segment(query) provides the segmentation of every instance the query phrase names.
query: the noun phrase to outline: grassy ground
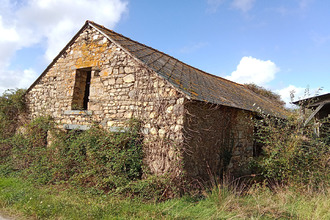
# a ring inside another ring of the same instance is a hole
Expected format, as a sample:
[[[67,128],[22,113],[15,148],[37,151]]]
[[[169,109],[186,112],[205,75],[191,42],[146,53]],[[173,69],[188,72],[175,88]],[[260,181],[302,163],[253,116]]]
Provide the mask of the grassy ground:
[[[199,199],[187,196],[162,202],[148,201],[144,201],[140,198],[131,199],[118,196],[104,194],[86,190],[83,191],[64,186],[46,186],[38,187],[21,179],[0,177],[0,212],[18,219],[133,219],[330,219],[330,200],[325,192],[316,194],[306,192],[301,193],[285,188],[277,188],[271,191],[264,187],[258,186],[253,187],[243,195],[227,188],[216,187],[210,192],[206,192],[204,197]]]

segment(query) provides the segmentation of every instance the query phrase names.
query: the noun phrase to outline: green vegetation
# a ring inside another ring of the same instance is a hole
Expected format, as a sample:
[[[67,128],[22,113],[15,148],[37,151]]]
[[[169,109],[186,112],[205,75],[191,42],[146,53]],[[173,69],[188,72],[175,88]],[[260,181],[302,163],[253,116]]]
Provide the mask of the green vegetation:
[[[142,197],[146,200],[152,199],[156,200],[162,196],[173,196],[178,190],[168,179],[166,175],[159,178],[148,174],[147,178],[141,179],[143,167],[142,139],[139,133],[140,129],[140,123],[133,119],[128,122],[126,131],[112,133],[103,129],[96,124],[86,131],[73,130],[68,132],[57,128],[51,117],[41,116],[23,125],[15,121],[19,114],[24,114],[24,107],[17,108],[24,105],[21,90],[4,94],[0,101],[4,103],[4,107],[0,109],[0,115],[5,115],[0,123],[6,125],[16,122],[15,129],[4,126],[0,133],[1,137],[0,142],[1,151],[0,176],[13,176],[25,179],[36,185],[59,185],[75,187],[81,190],[85,189],[99,193],[109,193],[131,197]],[[6,118],[9,109],[14,113]],[[19,130],[15,132],[19,125]]]
[[[262,155],[251,163],[252,169],[257,171],[263,179],[270,179],[279,183],[293,186],[297,188],[310,188],[314,190],[326,190],[329,186],[330,177],[329,172],[330,145],[329,138],[330,135],[329,118],[320,122],[322,132],[319,138],[314,131],[314,123],[310,123],[304,127],[304,118],[301,118],[297,112],[292,112],[290,116],[285,120],[264,115],[262,119],[256,121],[256,125],[258,129],[256,136],[257,141],[264,145]]]
[[[97,194],[91,191],[80,191],[75,188],[63,185],[57,186],[51,185],[47,185],[36,187],[30,182],[15,178],[2,177],[0,180],[0,212],[23,219],[30,217],[34,219],[329,219],[330,200],[327,193],[299,193],[286,187],[277,187],[271,190],[267,187],[260,185],[256,185],[245,192],[230,188],[225,185],[221,187],[217,186],[211,191],[206,191],[203,197],[198,198],[190,196],[185,196],[161,202],[145,201],[140,198],[130,199],[132,198],[109,194]]]
[[[255,93],[263,96],[273,101],[278,104],[278,105],[283,107],[285,106],[285,102],[282,100],[281,99],[280,95],[279,95],[275,93],[270,90],[264,88],[255,84],[251,83],[248,83],[243,85],[245,86],[249,89]]]
[[[0,140],[2,140],[12,136],[16,129],[18,125],[18,115],[23,112],[24,112],[25,108],[25,103],[23,97],[25,90],[21,89],[17,90],[6,90],[2,96],[0,96],[0,122],[1,120],[0,127]]]
[[[326,219],[330,219],[329,182],[329,130],[323,130],[323,136],[319,137],[315,136],[311,124],[305,127],[298,115],[294,114],[286,120],[266,116],[255,122],[258,129],[256,139],[265,146],[261,156],[251,163],[251,168],[256,175],[245,182],[222,180],[221,184],[213,182],[213,187],[203,189],[197,192],[179,189],[171,182],[169,177],[146,175],[148,178],[141,178],[146,172],[143,167],[142,141],[138,121],[133,120],[128,123],[129,130],[124,133],[109,133],[95,124],[90,130],[65,132],[57,128],[52,119],[48,117],[40,117],[22,126],[17,118],[24,113],[23,90],[6,92],[0,99],[0,212],[23,219],[30,217],[36,219],[206,219]],[[19,132],[14,132],[19,128]]]

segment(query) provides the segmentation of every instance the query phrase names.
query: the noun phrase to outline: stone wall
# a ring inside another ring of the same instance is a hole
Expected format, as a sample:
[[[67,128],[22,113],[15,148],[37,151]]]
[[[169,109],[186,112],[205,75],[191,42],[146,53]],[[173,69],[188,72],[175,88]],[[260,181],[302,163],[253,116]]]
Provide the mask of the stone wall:
[[[250,113],[237,109],[229,107],[221,106],[195,101],[188,101],[185,103],[184,136],[184,147],[185,151],[183,155],[184,169],[189,179],[199,179],[203,181],[207,181],[216,176],[221,176],[225,173],[230,173],[235,176],[240,172],[246,172],[246,165],[253,155],[253,126],[251,126]]]
[[[30,118],[42,115],[49,115],[53,117],[60,127],[76,125],[86,128],[95,122],[110,130],[115,130],[124,126],[129,119],[136,118],[142,121],[142,130],[144,137],[144,143],[145,163],[150,172],[158,174],[169,172],[179,175],[181,171],[180,164],[180,153],[183,137],[182,130],[183,126],[184,96],[165,80],[136,60],[93,28],[86,28],[62,54],[34,86],[28,92],[26,96]],[[91,73],[90,93],[87,112],[71,109],[77,89],[76,77],[80,70],[89,69]]]
[[[138,119],[142,122],[141,131],[144,137],[144,162],[148,171],[155,174],[171,173],[175,176],[181,176],[183,170],[188,177],[209,180],[210,175],[221,175],[224,170],[235,172],[246,163],[252,155],[252,130],[248,123],[249,114],[241,110],[189,100],[169,83],[145,65],[136,60],[121,48],[94,29],[89,27],[85,30],[62,52],[60,56],[26,94],[27,103],[29,110],[30,119],[42,115],[51,115],[60,127],[69,129],[74,128],[87,129],[91,124],[96,123],[111,131],[120,131],[132,117]],[[82,72],[91,72],[89,99],[87,110],[77,110],[81,105],[86,79]]]

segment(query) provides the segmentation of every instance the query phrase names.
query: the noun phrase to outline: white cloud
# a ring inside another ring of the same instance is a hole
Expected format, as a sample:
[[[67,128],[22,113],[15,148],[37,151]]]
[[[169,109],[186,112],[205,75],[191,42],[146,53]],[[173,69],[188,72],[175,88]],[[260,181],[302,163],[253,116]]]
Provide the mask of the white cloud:
[[[294,106],[293,105],[289,103],[293,102],[291,101],[296,101],[304,97],[305,89],[306,88],[298,87],[297,87],[293,85],[289,85],[288,87],[278,90],[274,91],[280,95],[282,100],[286,102],[286,107],[290,108]]]
[[[87,19],[92,20],[112,29],[118,23],[123,13],[127,11],[127,0],[33,0],[21,1],[1,0],[0,9],[0,81],[0,94],[5,89],[21,86],[25,87],[30,84],[36,79],[36,75],[28,66],[26,70],[13,70],[9,69],[11,59],[16,52],[23,48],[28,48],[38,44],[45,45],[45,51],[44,55],[48,62],[54,58],[79,29]]]
[[[33,31],[28,34],[31,36],[31,44],[38,42],[44,38],[46,39],[47,48],[46,51],[46,56],[48,60],[53,59],[56,55],[66,44],[73,36],[80,27],[82,26],[86,19],[89,19],[102,24],[110,28],[113,28],[115,24],[119,21],[121,16],[127,9],[127,3],[120,0],[69,0],[71,1],[63,0],[30,0],[27,5],[21,8],[17,12],[18,20],[23,24],[22,31],[26,28],[25,32]],[[30,39],[24,39],[28,41]]]
[[[38,76],[38,75],[33,69],[29,68],[30,69],[25,69],[23,72],[23,74],[21,73],[23,76],[24,77],[20,77],[20,79],[18,83],[18,88],[27,88],[31,85],[31,81],[32,83]]]
[[[18,34],[14,28],[15,27],[5,27],[5,25],[3,23],[3,19],[1,15],[0,16],[0,34],[1,32],[0,38],[0,42],[14,42],[19,40],[19,38]]]
[[[255,0],[233,0],[232,5],[233,8],[240,10],[244,12],[246,12],[250,10],[253,6],[255,2]]]
[[[32,69],[26,69],[22,71],[2,70],[0,70],[0,94],[2,94],[5,90],[9,89],[20,88],[28,88],[37,77],[40,74],[38,74]]]
[[[10,59],[14,54],[17,49],[19,49],[19,45],[16,43],[20,40],[19,36],[14,27],[4,24],[3,19],[4,18],[0,15],[0,63],[0,67],[7,66]]]
[[[254,58],[250,56],[249,57],[245,56],[246,57],[243,57],[238,65],[236,70],[232,72],[230,76],[226,76],[227,79],[240,83],[254,83],[258,85],[264,86],[275,78],[275,74],[281,70],[276,65],[276,64],[269,60],[266,61],[255,58]]]
[[[296,107],[290,102],[296,101],[307,98],[312,97],[318,95],[328,93],[320,88],[318,88],[308,89],[310,88],[297,87],[293,85],[289,85],[289,86],[282,89],[281,89],[274,91],[280,95],[282,100],[286,102],[286,107],[293,108],[291,107]]]
[[[274,11],[279,13],[282,16],[290,16],[294,15],[297,16],[301,16],[305,14],[306,10],[308,10],[310,6],[313,2],[315,0],[296,0],[294,4],[292,4],[289,6],[284,6],[282,5],[276,8],[274,8]]]

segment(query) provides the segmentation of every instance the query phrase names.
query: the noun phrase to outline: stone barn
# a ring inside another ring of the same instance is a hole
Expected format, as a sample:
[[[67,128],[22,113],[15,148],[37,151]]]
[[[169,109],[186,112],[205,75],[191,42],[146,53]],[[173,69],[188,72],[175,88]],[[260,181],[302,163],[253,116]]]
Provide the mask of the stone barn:
[[[210,175],[220,174],[224,171],[235,173],[246,168],[246,164],[253,155],[253,126],[250,119],[260,110],[267,114],[282,116],[285,114],[284,110],[266,98],[251,91],[243,85],[207,73],[184,63],[164,53],[128,38],[93,22],[87,21],[79,31],[55,58],[40,76],[28,89],[25,96],[27,102],[29,119],[42,115],[50,115],[64,129],[72,129],[87,130],[94,122],[112,132],[125,132],[125,123],[132,118],[136,118],[142,122],[141,132],[144,138],[144,162],[150,173],[158,175],[168,173],[193,179],[209,180]]]

